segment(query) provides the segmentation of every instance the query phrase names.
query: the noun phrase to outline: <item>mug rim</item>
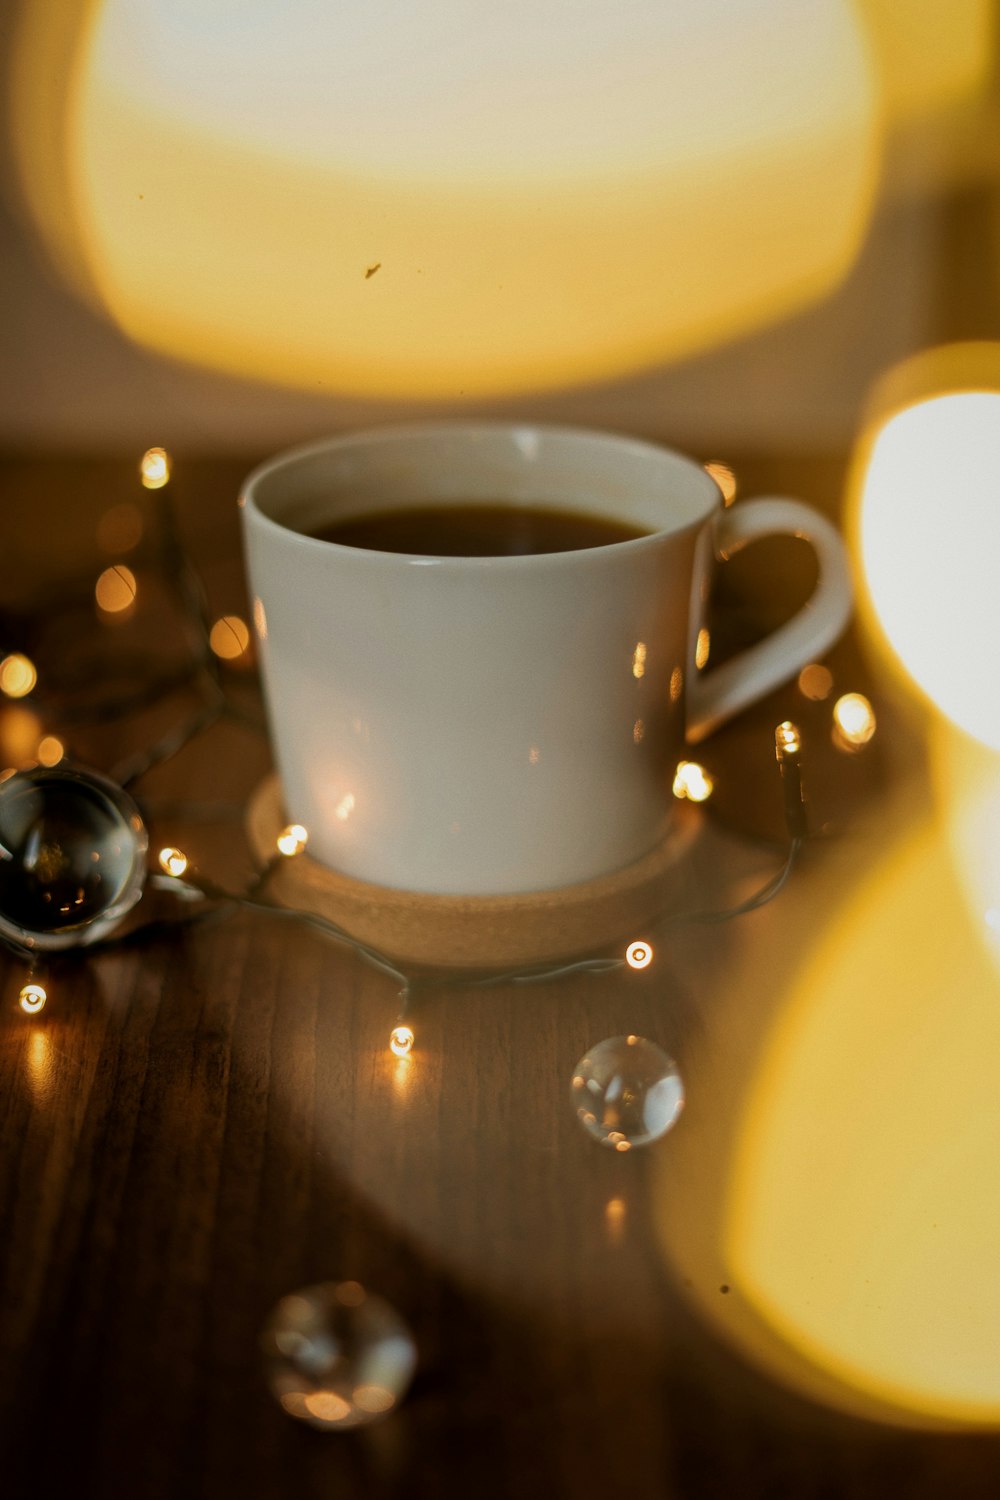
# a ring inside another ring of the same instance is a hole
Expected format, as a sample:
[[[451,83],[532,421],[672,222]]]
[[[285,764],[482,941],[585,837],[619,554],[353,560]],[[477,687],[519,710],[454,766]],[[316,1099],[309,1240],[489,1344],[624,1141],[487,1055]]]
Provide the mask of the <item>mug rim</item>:
[[[443,418],[357,428],[290,446],[263,460],[252,469],[242,483],[237,504],[258,526],[315,555],[333,548],[334,554],[372,563],[468,568],[580,565],[583,559],[594,559],[671,540],[699,528],[724,505],[723,493],[712,475],[696,459],[664,444],[632,434],[571,424],[491,418]],[[260,487],[278,475],[326,455],[418,439],[430,442],[457,437],[471,440],[504,437],[512,439],[538,438],[557,442],[590,444],[603,449],[614,448],[635,458],[664,463],[689,475],[704,492],[696,513],[669,527],[661,527],[626,540],[601,543],[593,547],[554,552],[473,556],[403,553],[357,547],[310,535],[270,515],[259,498]]]

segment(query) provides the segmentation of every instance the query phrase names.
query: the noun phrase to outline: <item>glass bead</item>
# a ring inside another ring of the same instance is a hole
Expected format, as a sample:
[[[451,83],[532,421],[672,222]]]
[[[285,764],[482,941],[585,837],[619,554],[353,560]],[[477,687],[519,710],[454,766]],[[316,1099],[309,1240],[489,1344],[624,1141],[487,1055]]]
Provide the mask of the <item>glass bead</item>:
[[[411,1333],[400,1315],[384,1299],[370,1294],[356,1281],[322,1283],[297,1290],[281,1299],[271,1313],[261,1336],[269,1388],[287,1413],[321,1430],[342,1430],[365,1425],[388,1415],[406,1394],[416,1365],[416,1348]]]
[[[575,1067],[571,1087],[572,1106],[582,1127],[593,1138],[609,1148],[622,1153],[660,1138],[673,1127],[684,1105],[684,1086],[676,1063],[661,1047],[644,1038],[632,1035],[607,1039],[591,1048]]]
[[[92,942],[106,934],[138,901],[144,887],[147,832],[135,803],[119,786],[97,773],[64,765],[19,772],[0,783],[0,935],[31,949],[54,950]]]

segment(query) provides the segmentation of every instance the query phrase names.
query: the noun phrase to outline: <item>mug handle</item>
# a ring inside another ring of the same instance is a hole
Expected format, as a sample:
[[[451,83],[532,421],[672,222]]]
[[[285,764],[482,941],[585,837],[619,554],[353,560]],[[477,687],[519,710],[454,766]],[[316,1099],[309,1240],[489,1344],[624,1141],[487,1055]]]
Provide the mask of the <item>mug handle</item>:
[[[793,676],[803,666],[826,651],[843,632],[851,615],[853,596],[850,567],[843,540],[834,525],[808,505],[786,498],[755,499],[718,513],[714,521],[713,547],[716,559],[723,562],[754,540],[770,535],[793,535],[807,540],[815,550],[819,566],[818,581],[811,597],[789,621],[721,666],[700,675],[689,669],[687,742],[697,743],[729,718]]]

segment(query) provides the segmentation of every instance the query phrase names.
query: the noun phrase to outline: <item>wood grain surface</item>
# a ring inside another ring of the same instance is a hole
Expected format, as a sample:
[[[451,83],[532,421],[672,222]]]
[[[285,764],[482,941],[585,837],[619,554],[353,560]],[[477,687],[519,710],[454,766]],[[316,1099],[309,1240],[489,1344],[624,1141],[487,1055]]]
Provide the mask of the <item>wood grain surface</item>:
[[[760,976],[780,977],[810,948],[826,904],[873,852],[878,809],[906,735],[868,762],[824,761],[813,780],[819,814],[834,837],[816,841],[786,895],[755,914],[721,927],[642,920],[635,933],[657,948],[651,968],[479,987],[469,975],[422,976],[413,993],[414,1053],[400,1062],[387,1047],[399,1004],[397,983],[318,931],[239,909],[141,943],[51,962],[47,1009],[29,1018],[16,1005],[25,965],[0,952],[0,1493],[12,1499],[63,1494],[112,1500],[375,1497],[847,1497],[995,1495],[1000,1487],[1000,1450],[995,1435],[862,1417],[774,1372],[742,1335],[722,1245],[686,1255],[667,1226],[705,1213],[725,1145],[719,1124],[750,1052]],[[258,1332],[275,1300],[297,1286],[351,1276],[389,1298],[412,1325],[420,1359],[408,1399],[384,1422],[344,1435],[306,1430],[281,1411],[262,1378]],[[232,671],[226,685],[242,717],[218,722],[137,786],[156,841],[184,846],[200,869],[235,888],[254,865],[243,834],[246,802],[271,766],[252,672]],[[37,587],[4,596],[6,632],[16,636],[48,578],[80,619],[72,645],[87,671],[127,677],[124,637],[84,608],[88,519],[128,489],[129,463],[60,465],[8,460],[4,475]],[[793,705],[787,689],[713,747],[721,797],[695,840],[683,894],[692,912],[741,899],[780,866],[780,809],[770,732]],[[689,1105],[672,1136],[621,1157],[594,1145],[574,1119],[568,1088],[576,1060],[597,1040],[629,1032],[649,1036],[676,1057],[689,1084]],[[245,464],[179,462],[175,493],[186,541],[206,578],[212,614],[245,611],[233,496]],[[198,696],[185,687],[122,719],[77,717],[63,732],[72,757],[107,770],[195,710]],[[31,617],[41,677],[36,712],[55,733],[55,707],[41,691],[59,611],[51,604],[45,630]],[[133,622],[167,659],[168,632],[151,571],[152,618]],[[65,524],[35,535],[47,505]],[[851,642],[840,659],[861,670]]]

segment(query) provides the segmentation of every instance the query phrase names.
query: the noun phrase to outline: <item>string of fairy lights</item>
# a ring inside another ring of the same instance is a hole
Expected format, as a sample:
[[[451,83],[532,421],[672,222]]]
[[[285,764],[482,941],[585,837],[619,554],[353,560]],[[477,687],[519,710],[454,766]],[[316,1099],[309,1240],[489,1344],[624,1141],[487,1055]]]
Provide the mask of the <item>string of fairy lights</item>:
[[[416,1042],[410,1016],[415,982],[395,961],[321,914],[285,905],[267,896],[271,877],[284,861],[301,857],[308,847],[308,829],[292,821],[277,834],[273,853],[243,891],[227,890],[194,868],[183,848],[160,846],[147,870],[147,825],[127,789],[227,713],[262,728],[231,701],[221,677],[220,664],[249,661],[253,640],[247,623],[234,613],[212,618],[203,584],[181,542],[168,494],[172,468],[167,451],[156,446],[143,453],[138,470],[143,489],[159,493],[160,563],[180,602],[195,647],[187,672],[164,679],[163,694],[182,680],[197,685],[202,702],[198,710],[107,777],[70,763],[61,734],[42,728],[13,764],[0,768],[0,845],[7,842],[2,809],[21,797],[45,798],[56,785],[62,801],[97,798],[124,851],[132,856],[130,896],[121,910],[87,906],[83,891],[69,903],[50,904],[34,928],[24,914],[28,866],[19,863],[19,850],[4,847],[0,867],[0,939],[29,965],[17,999],[25,1015],[38,1016],[49,994],[39,965],[46,952],[78,948],[91,953],[162,936],[175,928],[241,909],[293,921],[323,933],[393,979],[399,987],[399,1012],[387,1043],[394,1056],[407,1057]],[[735,905],[662,915],[659,925],[725,922],[764,906],[785,887],[808,836],[802,765],[802,737],[796,724],[787,719],[775,728],[775,752],[782,783],[784,816],[789,842],[783,864],[749,898]],[[482,975],[443,973],[434,982],[484,986],[539,983],[569,974],[647,969],[655,957],[650,940],[633,940],[619,953]],[[839,747],[849,752],[867,745],[875,731],[875,714],[867,697],[853,691],[835,699],[830,730]],[[126,616],[135,609],[139,588],[136,572],[119,558],[101,570],[93,589],[98,617]],[[39,689],[39,669],[23,650],[0,653],[0,703],[32,705]],[[126,503],[111,507],[98,525],[103,544],[126,556],[143,534],[138,507]],[[714,778],[701,763],[682,759],[674,774],[673,792],[676,798],[702,804],[713,795]],[[178,899],[175,914],[115,930],[148,889],[167,890]],[[832,697],[833,679],[828,667],[815,662],[801,671],[797,686],[804,697],[818,703]],[[736,480],[727,465],[707,464],[728,505],[736,496]],[[708,660],[711,640],[703,629],[697,646],[701,666]],[[102,852],[82,846],[69,853],[98,864]],[[129,712],[146,691],[119,700],[119,712]],[[40,881],[36,848],[30,878],[35,888]]]

